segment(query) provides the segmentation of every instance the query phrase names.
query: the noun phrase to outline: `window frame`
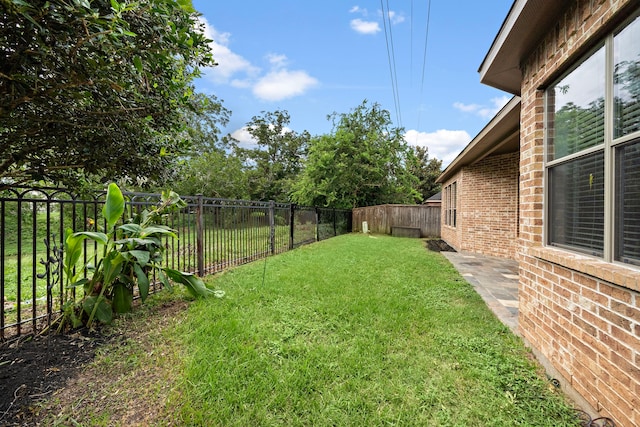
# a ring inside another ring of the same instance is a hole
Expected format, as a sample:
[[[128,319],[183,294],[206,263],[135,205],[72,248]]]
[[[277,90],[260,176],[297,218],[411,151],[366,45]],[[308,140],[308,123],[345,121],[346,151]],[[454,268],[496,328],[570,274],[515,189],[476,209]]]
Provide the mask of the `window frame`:
[[[616,221],[616,209],[619,204],[617,199],[616,188],[617,177],[616,162],[616,152],[618,148],[629,143],[640,143],[640,130],[615,138],[615,116],[614,71],[615,66],[614,49],[614,38],[640,17],[640,9],[638,9],[621,25],[608,33],[603,40],[573,63],[571,67],[545,88],[543,98],[544,108],[543,125],[544,132],[543,175],[544,183],[543,240],[545,246],[577,253],[608,262],[633,268],[640,269],[640,260],[636,263],[624,262],[616,259],[617,248],[619,244],[620,233]],[[603,251],[602,255],[595,255],[584,249],[567,245],[551,244],[551,201],[550,172],[552,168],[601,151],[604,156],[604,218]],[[604,74],[600,77],[605,79],[604,108],[604,139],[602,143],[575,153],[549,160],[550,136],[550,123],[556,111],[551,111],[551,106],[549,100],[549,89],[555,88],[557,84],[595,54],[602,47],[605,51],[605,65]]]
[[[453,181],[450,185],[445,186],[444,191],[445,215],[445,225],[456,228],[457,222],[457,181]]]

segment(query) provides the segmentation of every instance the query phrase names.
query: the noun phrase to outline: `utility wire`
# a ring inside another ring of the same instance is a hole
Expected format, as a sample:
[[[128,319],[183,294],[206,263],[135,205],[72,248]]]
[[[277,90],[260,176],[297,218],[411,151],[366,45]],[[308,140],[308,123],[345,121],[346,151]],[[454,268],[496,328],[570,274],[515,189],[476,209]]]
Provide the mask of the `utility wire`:
[[[395,51],[392,30],[392,24],[391,20],[389,4],[389,0],[386,0],[387,6],[387,17],[389,25],[389,33],[391,45],[392,58],[394,74],[394,81],[397,99],[398,105],[398,114],[399,118],[398,123],[401,128],[402,126],[402,116],[401,111],[399,91],[398,84],[398,75],[396,67]]]
[[[385,33],[385,37],[387,52],[389,66],[391,78],[391,83],[394,100],[394,103],[396,111],[396,118],[399,125],[401,127],[401,122],[400,105],[397,84],[397,75],[395,72],[395,56],[393,46],[393,41],[391,31],[391,23],[389,15],[388,0],[387,1],[387,11],[385,12],[384,4],[383,0],[380,0],[383,17],[383,22]],[[387,31],[387,19],[389,22],[389,28]]]
[[[422,98],[423,89],[424,87],[425,73],[427,56],[427,51],[429,35],[430,18],[431,10],[431,0],[428,0],[428,5],[427,16],[425,36],[425,40],[423,56],[422,72],[421,81],[421,88],[420,93]]]
[[[431,0],[428,0],[427,19],[426,23],[425,38],[423,57],[422,71],[421,80],[420,93],[420,97],[419,99],[422,103],[424,88],[425,74],[427,58],[427,51],[429,35],[430,20],[431,10]],[[421,109],[420,107],[418,110],[418,121],[417,126],[416,139],[420,129]],[[417,145],[417,139],[416,142]]]
[[[410,87],[412,87],[413,73],[413,22],[414,12],[413,10],[414,4],[413,0],[411,0],[410,7],[410,69],[409,67],[410,75]]]

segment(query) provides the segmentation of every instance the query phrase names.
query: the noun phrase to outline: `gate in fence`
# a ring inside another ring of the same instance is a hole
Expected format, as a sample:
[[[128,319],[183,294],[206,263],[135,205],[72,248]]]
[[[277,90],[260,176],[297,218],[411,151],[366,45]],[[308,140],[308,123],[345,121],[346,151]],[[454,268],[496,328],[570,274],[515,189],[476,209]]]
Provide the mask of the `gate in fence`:
[[[61,266],[65,230],[86,231],[100,229],[104,222],[101,211],[104,201],[104,192],[81,197],[65,189],[51,188],[11,188],[0,193],[0,316],[0,341],[35,332],[47,325],[61,312],[65,292]],[[284,203],[221,199],[198,196],[181,196],[188,203],[185,208],[166,217],[165,224],[177,231],[179,239],[167,238],[165,242],[165,264],[174,269],[195,273],[202,276],[292,249],[302,245],[351,232],[351,211],[327,208],[303,207]],[[159,194],[129,192],[125,194],[129,215],[157,204],[161,198]],[[86,239],[83,254],[85,265],[98,251],[97,244]],[[159,291],[161,285],[156,283],[149,292]]]

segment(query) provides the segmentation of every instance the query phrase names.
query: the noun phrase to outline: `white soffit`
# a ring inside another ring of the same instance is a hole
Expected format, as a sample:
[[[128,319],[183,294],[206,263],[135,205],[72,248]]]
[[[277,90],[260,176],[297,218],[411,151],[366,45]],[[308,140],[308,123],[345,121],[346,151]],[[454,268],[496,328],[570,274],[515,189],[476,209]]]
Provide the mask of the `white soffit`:
[[[553,28],[559,16],[567,8],[567,2],[563,0],[515,0],[492,45],[479,68],[480,79],[482,83],[516,95],[520,95],[522,75],[520,69],[520,63],[525,56],[532,52],[545,35]]]

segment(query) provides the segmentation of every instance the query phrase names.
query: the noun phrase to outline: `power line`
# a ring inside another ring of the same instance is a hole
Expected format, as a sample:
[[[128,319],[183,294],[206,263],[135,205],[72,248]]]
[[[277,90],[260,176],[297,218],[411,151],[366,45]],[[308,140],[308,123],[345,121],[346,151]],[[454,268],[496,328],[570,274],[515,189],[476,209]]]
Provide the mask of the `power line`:
[[[423,56],[422,73],[421,78],[420,95],[419,100],[422,101],[423,97],[424,87],[425,75],[427,56],[427,51],[429,35],[430,18],[431,10],[431,0],[428,0],[427,17],[425,35],[425,39]],[[420,107],[418,110],[418,121],[417,126],[416,139],[420,129],[421,109]]]
[[[414,9],[413,11],[414,4],[413,0],[411,0],[410,5],[410,69],[409,67],[410,75],[410,87],[412,87],[413,73],[413,27]]]
[[[384,4],[383,0],[380,0],[383,17],[383,22],[385,33],[385,37],[387,52],[389,66],[391,78],[391,83],[394,100],[394,103],[396,111],[396,116],[399,126],[402,127],[402,123],[400,111],[400,104],[398,91],[396,67],[395,64],[395,55],[393,47],[393,41],[391,29],[391,22],[389,14],[388,0],[387,1],[387,11],[385,12]],[[387,27],[387,21],[389,21],[388,30]]]
[[[425,40],[423,56],[422,74],[421,79],[421,98],[424,86],[425,74],[427,54],[427,50],[429,34],[431,4],[431,0],[428,0],[428,5],[427,16],[425,36]]]

